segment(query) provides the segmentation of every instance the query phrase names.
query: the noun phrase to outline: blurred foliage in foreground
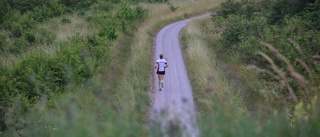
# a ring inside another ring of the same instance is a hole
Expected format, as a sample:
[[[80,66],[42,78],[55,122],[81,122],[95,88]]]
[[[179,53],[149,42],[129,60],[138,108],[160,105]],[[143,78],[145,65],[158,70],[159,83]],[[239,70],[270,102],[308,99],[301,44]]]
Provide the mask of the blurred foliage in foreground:
[[[222,39],[221,41],[224,45],[225,51],[239,54],[241,61],[257,71],[261,73],[261,77],[270,81],[275,81],[282,85],[283,91],[277,92],[274,97],[280,100],[290,108],[291,108],[301,101],[308,105],[311,102],[315,95],[319,96],[320,86],[320,24],[320,0],[311,1],[291,0],[260,0],[256,1],[244,0],[238,1],[228,0],[220,4],[220,8],[216,10],[216,15],[212,16],[216,26],[223,28],[221,32]]]

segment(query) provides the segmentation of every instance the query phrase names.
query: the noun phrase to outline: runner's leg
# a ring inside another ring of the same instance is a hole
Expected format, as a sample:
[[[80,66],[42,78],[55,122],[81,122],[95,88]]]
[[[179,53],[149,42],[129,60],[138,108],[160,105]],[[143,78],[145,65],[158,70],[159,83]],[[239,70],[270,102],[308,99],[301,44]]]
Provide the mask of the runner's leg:
[[[163,88],[164,80],[164,75],[160,75],[160,81],[162,85],[162,89]]]
[[[161,78],[161,75],[158,74],[158,85],[160,89]]]

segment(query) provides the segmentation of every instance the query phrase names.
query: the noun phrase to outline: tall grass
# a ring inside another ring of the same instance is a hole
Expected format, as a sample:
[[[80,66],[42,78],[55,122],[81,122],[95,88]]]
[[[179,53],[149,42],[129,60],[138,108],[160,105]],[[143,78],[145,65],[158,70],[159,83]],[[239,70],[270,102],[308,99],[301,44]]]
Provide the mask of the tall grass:
[[[202,38],[208,37],[205,32],[206,26],[202,26],[201,25],[202,29],[199,28],[200,25],[192,22],[185,30],[182,38],[184,42],[185,57],[187,60],[187,66],[191,79],[192,87],[195,89],[193,90],[195,97],[196,103],[198,107],[198,111],[205,113],[210,112],[211,107],[217,103],[219,103],[224,111],[231,116],[237,111],[237,114],[241,114],[246,112],[246,108],[244,103],[242,99],[239,95],[238,90],[233,87],[230,81],[223,72],[222,68],[213,52],[212,54],[211,49],[207,45],[210,43]],[[213,103],[212,100],[217,100]]]
[[[213,31],[219,29],[212,26],[210,18],[199,21],[194,21],[189,23],[182,36],[184,53],[186,58],[188,71],[191,81],[195,97],[196,107],[197,105],[199,123],[202,136],[241,136],[245,137],[250,136],[319,136],[318,127],[319,111],[317,99],[310,103],[308,108],[303,108],[303,103],[297,104],[295,113],[289,115],[284,109],[274,109],[270,107],[273,102],[268,98],[273,97],[272,92],[277,88],[264,86],[269,84],[265,81],[258,79],[255,72],[249,68],[242,67],[241,63],[232,62],[219,58],[218,54],[227,54],[218,52],[224,52],[219,50],[223,45],[218,41],[221,37],[218,33],[212,34]],[[241,74],[234,75],[229,71],[242,70],[236,72]],[[247,74],[250,74],[252,79],[241,78],[247,76]],[[252,82],[251,84],[247,84],[247,81]],[[305,115],[308,111],[310,115]],[[250,98],[245,97],[250,95]]]

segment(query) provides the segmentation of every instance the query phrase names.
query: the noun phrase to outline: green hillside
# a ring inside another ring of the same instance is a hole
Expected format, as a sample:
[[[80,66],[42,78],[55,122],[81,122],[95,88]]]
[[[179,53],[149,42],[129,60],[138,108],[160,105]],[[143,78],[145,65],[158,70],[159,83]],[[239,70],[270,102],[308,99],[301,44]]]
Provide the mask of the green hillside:
[[[241,136],[245,137],[252,136],[277,136],[320,136],[319,125],[320,120],[319,95],[320,88],[319,73],[320,34],[319,27],[319,14],[320,1],[278,0],[259,0],[255,1],[245,0],[238,1],[226,0],[213,10],[211,18],[193,22],[188,25],[182,37],[184,43],[183,47],[186,58],[199,115],[199,120],[203,136]]]
[[[55,0],[51,1],[39,0],[23,1],[5,0],[1,3],[0,42],[0,69],[1,73],[0,78],[0,136],[140,136],[148,136],[147,126],[148,122],[149,97],[148,93],[150,78],[150,61],[152,54],[152,37],[160,27],[173,21],[185,18],[208,11],[218,4],[203,0],[198,2],[177,0],[172,1],[160,0],[130,0],[126,1],[110,0]],[[195,7],[189,8],[190,2]]]
[[[25,136],[29,137],[58,136],[75,137],[84,136],[88,137],[109,136],[162,136],[156,131],[148,131],[150,104],[150,83],[153,79],[150,75],[152,69],[154,36],[160,28],[175,21],[210,12],[210,18],[190,23],[185,29],[182,36],[184,55],[193,90],[201,136],[319,136],[320,111],[319,107],[320,75],[320,26],[320,0],[244,0],[238,1],[228,0],[73,0],[0,0],[0,136]],[[167,134],[172,136],[178,129],[173,126]]]

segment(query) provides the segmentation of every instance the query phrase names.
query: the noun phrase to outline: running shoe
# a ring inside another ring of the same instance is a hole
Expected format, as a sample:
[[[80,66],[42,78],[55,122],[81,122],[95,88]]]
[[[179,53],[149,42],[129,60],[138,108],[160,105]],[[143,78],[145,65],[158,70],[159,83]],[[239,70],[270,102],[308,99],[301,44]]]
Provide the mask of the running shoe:
[[[164,88],[164,84],[162,82],[161,84],[162,88]]]
[[[161,91],[161,88],[159,88],[159,91]]]

